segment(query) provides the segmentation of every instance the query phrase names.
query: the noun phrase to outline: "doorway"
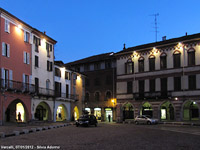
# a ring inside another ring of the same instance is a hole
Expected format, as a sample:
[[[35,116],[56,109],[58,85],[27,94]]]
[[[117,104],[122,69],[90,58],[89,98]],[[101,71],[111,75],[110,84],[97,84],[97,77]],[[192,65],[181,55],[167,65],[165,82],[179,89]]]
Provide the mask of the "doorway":
[[[110,122],[114,121],[113,120],[113,112],[111,108],[107,108],[105,109],[106,117],[106,121],[109,122],[109,114],[110,116]]]

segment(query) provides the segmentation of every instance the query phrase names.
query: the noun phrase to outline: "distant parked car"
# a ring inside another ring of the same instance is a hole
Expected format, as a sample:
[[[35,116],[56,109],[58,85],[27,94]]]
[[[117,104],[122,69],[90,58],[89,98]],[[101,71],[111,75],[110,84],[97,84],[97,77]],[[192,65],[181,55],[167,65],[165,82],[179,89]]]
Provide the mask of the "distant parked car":
[[[80,126],[85,126],[94,125],[96,128],[98,123],[96,117],[93,115],[83,115],[76,121],[76,125],[77,127]]]
[[[154,119],[149,117],[151,116],[140,115],[136,117],[135,120],[135,124],[150,124],[148,125],[153,124],[157,124],[158,123],[158,119]]]

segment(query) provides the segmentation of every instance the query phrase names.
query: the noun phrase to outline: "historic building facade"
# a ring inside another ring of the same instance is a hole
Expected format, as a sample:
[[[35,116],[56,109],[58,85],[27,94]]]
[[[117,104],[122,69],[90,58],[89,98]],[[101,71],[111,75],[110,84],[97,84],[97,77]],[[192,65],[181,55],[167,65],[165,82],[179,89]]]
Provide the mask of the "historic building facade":
[[[83,114],[84,106],[85,90],[85,75],[84,75],[80,73],[75,71],[71,71],[71,90],[70,94],[72,99],[74,99],[71,102],[71,119],[72,121],[76,120]]]
[[[115,84],[115,74],[116,70],[115,65],[115,60],[114,53],[105,53],[107,54],[102,54],[94,56],[93,56],[79,60],[66,64],[66,66],[72,69],[85,75],[86,75],[85,84],[85,97],[83,105],[84,109],[88,111],[90,115],[91,114],[94,114],[97,118],[99,120],[104,121],[108,121],[108,117],[110,114],[111,120],[111,121],[115,121],[116,117],[115,115],[116,109]]]
[[[33,88],[30,84],[31,74],[31,67],[32,63],[30,57],[31,59],[31,46],[30,37],[32,30],[32,28],[14,16],[2,9],[0,9],[0,50],[0,59],[1,77],[0,88],[1,86],[0,97],[0,124],[11,121],[11,122],[20,121],[28,121],[31,117],[31,93],[33,92]]]
[[[55,84],[54,82],[55,88],[55,94],[54,121],[76,120],[78,119],[81,114],[82,116],[82,104],[84,96],[85,91],[84,84],[85,77],[79,73],[70,70],[65,67],[63,62],[61,61],[55,61],[54,67],[55,73]]]
[[[18,18],[1,8],[0,9],[0,68],[1,72],[0,74],[1,78],[0,83],[0,126],[6,122],[25,122],[37,120],[42,121],[60,121],[71,120],[73,112],[77,119],[82,112],[82,102],[84,94],[84,76],[79,73],[73,71],[73,72],[65,68],[63,63],[56,62],[54,67],[54,46],[56,41],[42,32],[32,27]],[[77,107],[71,109],[70,107]]]
[[[40,120],[42,121],[49,120],[53,120],[54,112],[54,99],[55,95],[54,90],[54,44],[56,44],[56,41],[51,38],[47,36],[45,32],[43,33],[38,31],[33,30],[32,35],[32,65],[32,76],[31,83],[35,85],[35,93],[33,97],[32,98],[32,119]]]
[[[132,119],[137,115],[148,115],[152,117],[157,118],[161,121],[167,121],[196,120],[200,120],[200,58],[199,60],[200,53],[200,34],[188,35],[186,33],[186,36],[162,41],[128,48],[116,53],[117,71],[117,121],[121,122],[126,119]]]

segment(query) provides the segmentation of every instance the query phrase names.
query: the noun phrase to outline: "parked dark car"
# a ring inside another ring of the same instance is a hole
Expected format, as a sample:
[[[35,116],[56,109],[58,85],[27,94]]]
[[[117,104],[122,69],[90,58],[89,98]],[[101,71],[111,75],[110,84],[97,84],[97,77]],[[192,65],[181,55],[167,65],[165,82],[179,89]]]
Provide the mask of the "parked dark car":
[[[76,125],[77,127],[80,126],[85,126],[94,125],[96,128],[98,123],[96,117],[93,115],[83,115],[76,121]]]

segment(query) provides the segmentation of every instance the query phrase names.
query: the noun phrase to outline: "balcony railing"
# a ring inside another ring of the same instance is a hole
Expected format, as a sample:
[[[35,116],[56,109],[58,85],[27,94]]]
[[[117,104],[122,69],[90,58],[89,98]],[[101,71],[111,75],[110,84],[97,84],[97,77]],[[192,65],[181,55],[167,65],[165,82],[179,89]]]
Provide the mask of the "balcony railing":
[[[55,93],[54,90],[45,88],[37,87],[35,85],[35,91],[36,95],[43,96],[54,97],[55,94],[53,93]]]
[[[12,91],[26,93],[31,92],[29,93],[34,93],[35,91],[34,85],[29,84],[21,82],[9,80],[1,79],[0,82],[1,89],[5,90],[6,91]]]
[[[79,95],[75,94],[69,94],[57,92],[55,90],[44,88],[38,87],[32,84],[25,83],[17,81],[8,80],[2,79],[0,79],[0,89],[6,91],[11,91],[25,93],[34,94],[32,95],[38,96],[55,97],[59,97],[67,99],[76,100],[76,101],[79,100]]]
[[[160,92],[150,92],[136,93],[133,94],[135,99],[137,100],[144,99],[155,99],[168,98],[172,96],[171,91],[162,92],[158,91]]]
[[[75,100],[79,100],[79,95],[75,94],[69,94],[57,92],[55,90],[55,97],[59,98],[70,99]]]

